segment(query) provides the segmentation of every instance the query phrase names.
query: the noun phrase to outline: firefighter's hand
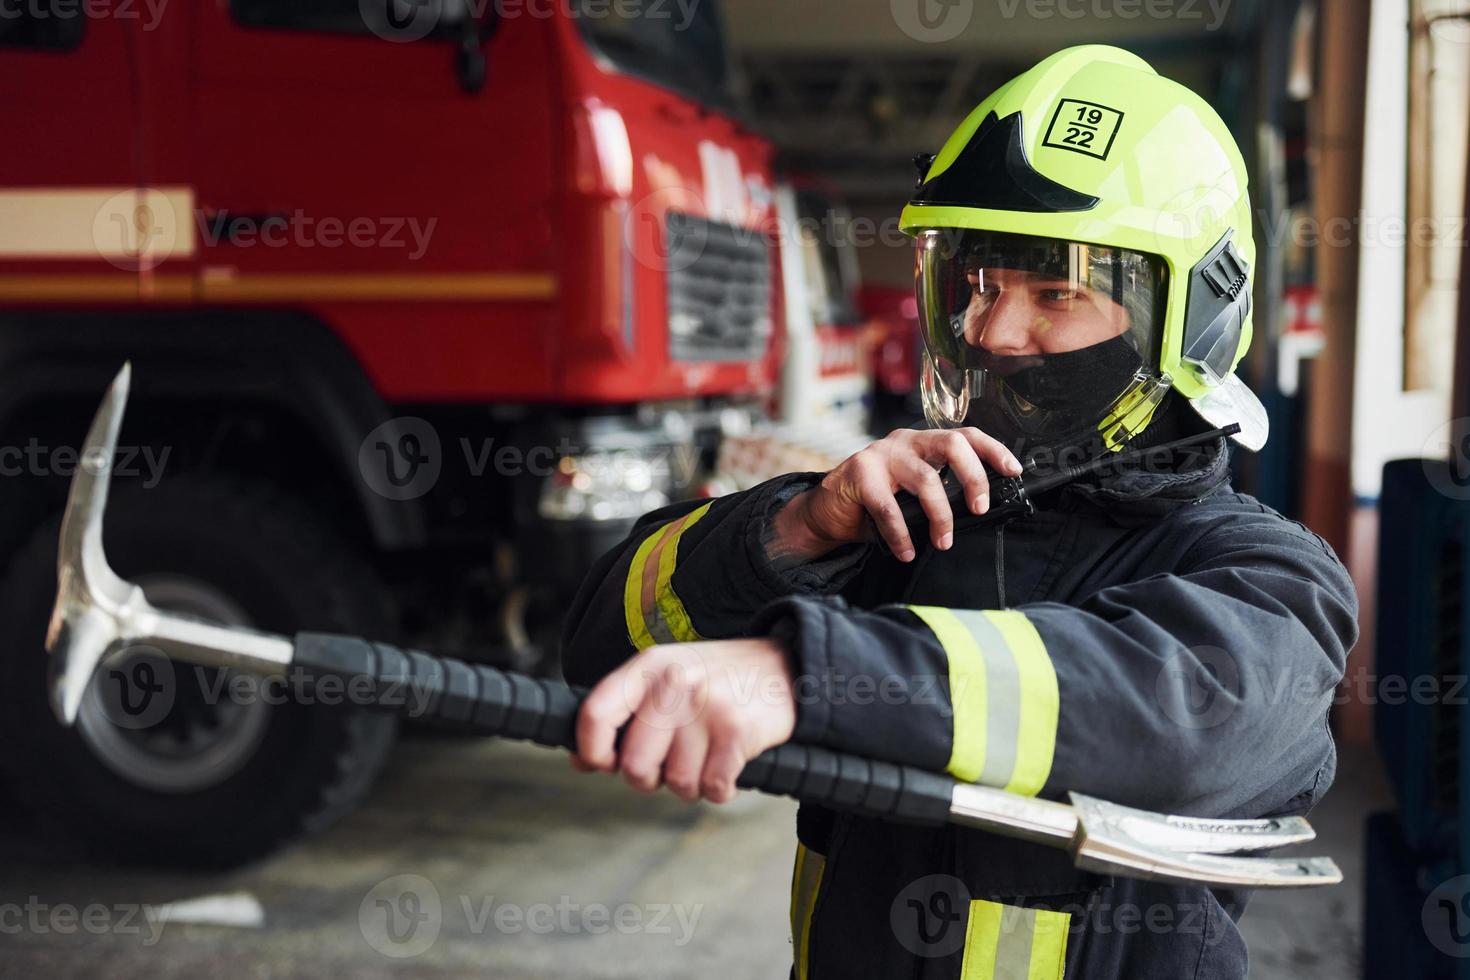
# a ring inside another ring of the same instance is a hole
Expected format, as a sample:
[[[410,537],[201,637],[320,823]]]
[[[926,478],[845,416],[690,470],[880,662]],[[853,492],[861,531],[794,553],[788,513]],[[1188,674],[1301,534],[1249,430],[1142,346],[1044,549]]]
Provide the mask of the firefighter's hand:
[[[916,551],[894,494],[905,489],[918,497],[930,522],[929,535],[934,547],[944,550],[952,546],[954,518],[937,469],[947,464],[963,486],[967,507],[978,516],[989,510],[989,487],[984,464],[1005,475],[1019,475],[1022,465],[1003,444],[973,427],[948,430],[896,430],[845,460],[825,476],[820,485],[796,497],[776,515],[769,551],[773,559],[811,560],[843,544],[872,540],[867,518],[870,514],[881,538],[900,561],[912,561]]]
[[[584,771],[621,772],[629,785],[649,793],[664,785],[681,798],[726,802],[734,796],[736,779],[746,763],[768,748],[785,743],[793,734],[796,718],[790,655],[778,642],[768,639],[745,639],[656,646],[646,649],[603,679],[581,705],[577,726],[577,753],[572,757],[573,766]],[[617,732],[626,724],[620,743]]]

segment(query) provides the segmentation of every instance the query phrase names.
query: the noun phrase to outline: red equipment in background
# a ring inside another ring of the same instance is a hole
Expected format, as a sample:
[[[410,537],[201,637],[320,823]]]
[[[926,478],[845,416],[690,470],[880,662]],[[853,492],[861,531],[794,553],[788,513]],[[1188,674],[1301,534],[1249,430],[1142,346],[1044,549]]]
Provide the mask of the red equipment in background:
[[[859,305],[870,323],[874,339],[872,356],[875,385],[874,429],[881,431],[912,424],[923,415],[918,399],[921,347],[917,303],[913,289],[879,285],[864,285],[859,294]]]
[[[0,168],[0,447],[38,449],[3,486],[0,681],[20,702],[2,715],[29,750],[4,762],[47,818],[135,857],[226,864],[259,852],[304,826],[320,826],[355,803],[392,739],[385,720],[350,710],[218,698],[219,687],[170,676],[166,711],[143,721],[93,697],[75,735],[45,718],[38,595],[54,587],[54,522],[95,395],[126,358],[137,380],[130,431],[148,442],[135,480],[118,460],[119,561],[159,603],[213,618],[279,630],[349,629],[481,659],[500,653],[519,667],[553,670],[556,623],[587,567],[643,513],[703,485],[725,429],[743,428],[774,388],[780,317],[770,146],[726,112],[726,58],[717,5],[649,5],[635,14],[572,3],[535,11],[451,2],[415,4],[407,21],[375,16],[358,0],[226,0],[165,8],[159,18],[21,16],[0,21],[0,86],[18,94],[0,124],[8,152]]]

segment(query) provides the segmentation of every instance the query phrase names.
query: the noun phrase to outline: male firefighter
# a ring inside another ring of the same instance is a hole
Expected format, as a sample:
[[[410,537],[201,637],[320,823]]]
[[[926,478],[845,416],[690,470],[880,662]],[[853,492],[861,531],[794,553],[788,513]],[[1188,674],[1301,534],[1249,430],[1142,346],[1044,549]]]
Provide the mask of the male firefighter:
[[[922,392],[929,428],[895,431],[824,474],[793,474],[714,501],[676,505],[646,516],[628,540],[596,565],[572,610],[563,645],[567,678],[596,687],[578,716],[579,768],[620,772],[633,787],[725,802],[746,760],[789,739],[939,771],[1011,792],[1060,799],[1070,790],[1150,810],[1226,818],[1305,813],[1327,790],[1336,769],[1327,709],[1356,633],[1356,596],[1341,563],[1320,537],[1230,487],[1226,439],[1141,459],[1132,452],[1238,422],[1237,444],[1257,450],[1267,437],[1263,407],[1233,373],[1251,339],[1250,276],[1255,252],[1243,161],[1228,131],[1208,103],[1122,49],[1090,45],[1058,52],[993,93],[960,126],[926,170],[901,224],[916,240],[916,280],[925,349]],[[1109,878],[1076,870],[1066,853],[970,829],[905,826],[802,806],[791,915],[796,978],[1244,978],[1241,892]],[[1133,461],[1040,495],[1033,515],[987,522],[989,476],[1129,447]],[[928,528],[906,526],[898,503],[904,491],[921,501]],[[939,468],[946,466],[963,493],[946,495]]]

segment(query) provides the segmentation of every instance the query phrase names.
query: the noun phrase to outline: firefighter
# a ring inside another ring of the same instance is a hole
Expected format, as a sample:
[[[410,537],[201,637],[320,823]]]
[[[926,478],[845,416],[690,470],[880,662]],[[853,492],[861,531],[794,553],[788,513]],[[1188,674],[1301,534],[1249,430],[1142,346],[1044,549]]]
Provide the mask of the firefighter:
[[[1042,495],[1033,516],[989,522],[988,472],[1000,474],[1161,443],[1238,422],[1236,442],[1255,450],[1266,440],[1265,411],[1233,372],[1250,342],[1251,217],[1242,157],[1216,113],[1201,99],[1119,48],[1084,45],[1049,57],[984,100],[931,161],[901,221],[917,242],[916,276],[925,350],[922,393],[929,428],[894,431],[825,474],[793,474],[718,500],[675,505],[650,515],[592,571],[571,611],[563,646],[568,680],[595,686],[578,719],[579,769],[620,772],[633,787],[725,802],[745,761],[789,739],[918,766],[1022,794],[1061,799],[1071,790],[1150,810],[1227,818],[1306,813],[1329,787],[1336,767],[1327,711],[1356,633],[1356,595],[1341,563],[1320,537],[1230,487],[1226,439],[1107,470]],[[1244,978],[1248,956],[1236,924],[1247,895],[1229,890],[1107,878],[1075,869],[1066,853],[965,828],[920,829],[802,806],[790,912],[796,977]],[[898,493],[917,495],[928,526],[906,526]],[[963,489],[950,502],[937,471],[943,466]]]

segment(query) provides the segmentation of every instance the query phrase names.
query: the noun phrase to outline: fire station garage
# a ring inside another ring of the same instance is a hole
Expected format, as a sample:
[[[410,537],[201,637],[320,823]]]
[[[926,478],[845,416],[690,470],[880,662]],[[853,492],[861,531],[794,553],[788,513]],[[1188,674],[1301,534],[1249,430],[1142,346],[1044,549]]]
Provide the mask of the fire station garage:
[[[0,977],[680,978],[1470,980],[1470,629],[1470,301],[1463,287],[1470,158],[1469,0],[3,0],[0,6],[0,643]]]

